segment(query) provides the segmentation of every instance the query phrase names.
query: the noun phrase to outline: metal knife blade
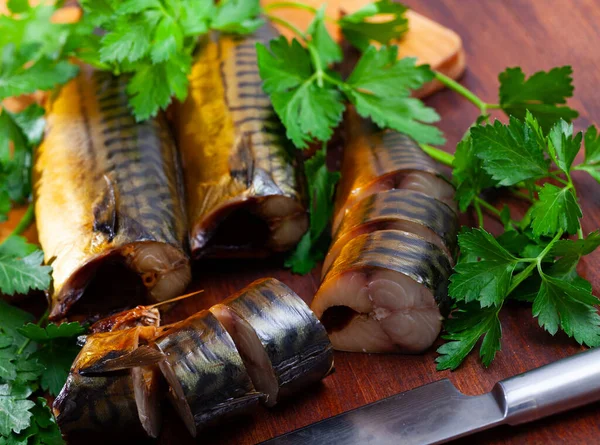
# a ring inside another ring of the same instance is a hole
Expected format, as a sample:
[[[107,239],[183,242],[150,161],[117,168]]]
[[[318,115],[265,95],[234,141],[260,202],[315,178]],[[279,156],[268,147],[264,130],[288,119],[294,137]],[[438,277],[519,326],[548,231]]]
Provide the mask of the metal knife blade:
[[[600,347],[577,354],[496,383],[491,392],[477,396],[466,396],[456,389],[447,378],[364,406],[321,421],[264,442],[265,445],[359,445],[367,444],[388,445],[407,444],[424,445],[442,443],[501,424],[517,425],[600,400]]]
[[[385,445],[412,444],[419,445],[439,443],[485,429],[502,422],[504,415],[498,403],[491,394],[476,396],[467,396],[458,391],[447,378],[403,393],[401,393],[324,420],[265,442],[263,444],[280,445],[343,444],[347,445],[370,444]]]

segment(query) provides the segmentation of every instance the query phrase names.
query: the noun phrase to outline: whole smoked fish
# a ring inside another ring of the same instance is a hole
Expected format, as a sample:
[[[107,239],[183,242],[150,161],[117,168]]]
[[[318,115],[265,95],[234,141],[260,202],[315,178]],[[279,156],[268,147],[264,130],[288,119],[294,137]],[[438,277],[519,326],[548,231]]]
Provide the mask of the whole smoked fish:
[[[350,207],[362,199],[375,193],[391,189],[407,189],[424,193],[445,203],[452,208],[456,208],[453,186],[442,178],[434,161],[422,151],[416,142],[406,135],[388,130],[384,131],[377,130],[372,123],[360,117],[351,106],[345,114],[345,125],[347,141],[344,151],[341,169],[342,178],[336,193],[332,233],[335,234],[343,218],[348,212]]]
[[[65,86],[49,106],[45,139],[37,151],[34,168],[35,211],[40,242],[45,252],[45,261],[53,267],[54,288],[51,293],[51,319],[60,319],[67,315],[83,294],[91,294],[89,298],[83,298],[75,312],[88,316],[114,309],[134,306],[143,298],[153,301],[163,301],[182,294],[191,278],[189,261],[183,249],[186,233],[185,211],[182,200],[183,192],[179,161],[175,146],[163,116],[137,123],[128,108],[125,79],[82,67],[80,75]]]
[[[186,101],[175,109],[174,127],[181,153],[186,187],[191,249],[194,257],[207,256],[254,256],[285,251],[296,245],[309,226],[304,201],[303,185],[297,174],[297,161],[286,140],[282,126],[273,110],[269,97],[263,91],[257,65],[255,46],[257,42],[267,42],[274,34],[270,27],[264,27],[254,35],[243,40],[223,35],[207,42],[200,48],[198,58],[192,69],[189,95]]]
[[[451,263],[446,253],[437,246],[416,235],[396,230],[384,230],[359,235],[344,246],[326,275],[310,307],[320,319],[327,329],[334,347],[339,350],[358,352],[401,352],[418,353],[429,347],[437,337],[441,329],[442,319],[448,312],[448,278],[451,273]]]

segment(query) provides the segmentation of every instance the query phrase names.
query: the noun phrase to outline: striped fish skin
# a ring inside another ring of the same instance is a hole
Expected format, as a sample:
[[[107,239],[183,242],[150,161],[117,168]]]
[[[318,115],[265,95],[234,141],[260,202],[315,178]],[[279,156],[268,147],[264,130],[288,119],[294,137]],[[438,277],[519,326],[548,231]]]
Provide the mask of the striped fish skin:
[[[454,188],[442,178],[435,162],[423,152],[416,142],[406,135],[391,131],[381,131],[374,129],[373,125],[360,117],[351,106],[345,114],[345,124],[347,139],[341,169],[342,176],[336,195],[332,233],[336,233],[342,219],[348,212],[350,207],[360,200],[375,193],[395,188],[406,188],[423,192],[444,202],[454,208]]]
[[[248,410],[257,404],[263,395],[255,390],[233,340],[218,320],[209,311],[203,311],[177,324],[155,340],[155,344],[167,358],[159,366],[170,386],[170,394],[175,407],[192,435],[196,437],[197,429],[222,419]]]
[[[120,438],[147,434],[157,438],[160,422],[160,414],[158,410],[158,374],[154,368],[135,368],[122,371],[90,376],[80,374],[80,370],[132,352],[138,347],[141,329],[149,329],[145,336],[152,336],[154,326],[144,328],[133,328],[112,332],[96,333],[87,337],[86,342],[74,362],[70,371],[65,385],[53,403],[53,412],[63,435],[84,435],[88,433],[114,435]]]
[[[275,34],[271,27],[264,27],[255,34],[242,40],[227,36],[205,42],[192,69],[189,95],[186,101],[175,108],[174,127],[182,157],[186,188],[191,249],[194,256],[253,256],[288,250],[296,245],[309,226],[304,200],[304,186],[297,172],[299,162],[285,138],[283,128],[272,108],[269,98],[263,91],[256,61],[256,42],[267,43]]]
[[[211,309],[229,331],[238,346],[257,389],[267,394],[266,406],[273,406],[281,398],[304,389],[309,385],[321,380],[333,371],[333,349],[325,328],[303,300],[288,287],[275,278],[258,280]],[[275,391],[266,391],[256,382],[265,379],[256,373],[268,373],[274,376]],[[223,310],[230,311],[232,316],[244,323],[251,332],[241,332],[240,321],[233,325],[227,322],[228,314],[223,314]],[[254,356],[266,354],[266,365],[270,365],[270,370],[260,369]],[[251,338],[257,339],[254,343]]]
[[[49,106],[45,139],[37,151],[34,169],[35,210],[40,242],[46,255],[46,262],[53,266],[54,289],[51,298],[51,319],[63,318],[75,302],[82,296],[97,270],[106,264],[118,263],[140,276],[140,293],[153,301],[167,300],[182,293],[191,278],[188,258],[183,249],[186,236],[186,218],[182,200],[183,190],[179,161],[173,140],[163,115],[138,124],[129,110],[124,78],[115,78],[110,73],[93,72],[89,67],[82,67],[81,74],[65,86]],[[131,307],[131,302],[123,301],[120,307]]]
[[[436,246],[415,235],[405,232],[390,230],[383,230],[359,236],[345,246],[322,282],[335,278],[338,274],[352,270],[366,268],[383,268],[402,273],[428,288],[434,295],[438,304],[442,307],[447,307],[449,303],[447,290],[449,277],[452,270],[449,259],[445,253]]]
[[[338,350],[372,352],[420,352],[430,346],[440,333],[442,317],[447,314],[449,307],[447,288],[451,267],[449,258],[440,248],[420,237],[409,233],[395,230],[383,230],[361,235],[355,238],[344,247],[326,275],[310,307],[327,327],[334,348]]]
[[[451,258],[457,250],[458,218],[456,212],[443,202],[419,192],[408,190],[393,189],[368,196],[351,207],[340,224],[323,265],[323,277],[344,246],[359,234],[380,230],[391,229],[402,230],[413,233],[413,229],[422,233],[414,233],[423,236],[423,232],[428,232],[428,239],[446,251]]]

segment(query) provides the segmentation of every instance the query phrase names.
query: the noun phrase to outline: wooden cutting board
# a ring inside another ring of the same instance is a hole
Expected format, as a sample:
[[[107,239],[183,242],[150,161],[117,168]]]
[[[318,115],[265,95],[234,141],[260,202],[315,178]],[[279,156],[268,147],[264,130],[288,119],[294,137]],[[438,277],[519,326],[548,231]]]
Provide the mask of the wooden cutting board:
[[[429,64],[432,68],[454,79],[460,78],[465,69],[465,54],[460,36],[455,32],[416,12],[409,10],[407,14],[409,31],[399,40],[391,43],[399,45],[399,58],[408,57],[416,57],[419,64]],[[370,2],[369,0],[331,0],[326,3],[326,14],[330,17],[337,19],[343,15],[355,12]],[[297,26],[300,30],[306,30],[314,15],[307,11],[290,8],[278,8],[269,12],[274,15],[282,18]],[[435,81],[428,84],[416,93],[417,97],[424,97],[443,87],[439,82]],[[339,28],[336,24],[328,21],[325,25],[338,42],[342,41],[343,37]],[[293,32],[286,27],[275,24],[279,31],[288,38],[294,37]],[[317,0],[303,0],[302,2],[318,8],[325,2]],[[262,5],[266,6],[276,3],[281,3],[277,0],[261,0]]]
[[[336,373],[315,387],[273,409],[259,408],[253,414],[202,432],[196,442],[189,437],[183,425],[168,407],[160,440],[161,445],[223,444],[250,445],[319,420],[442,378],[450,378],[455,385],[467,394],[479,394],[489,390],[496,381],[570,355],[580,350],[576,343],[559,333],[555,338],[542,331],[531,317],[531,308],[526,305],[512,304],[503,311],[501,318],[503,331],[502,350],[489,369],[483,368],[473,353],[456,372],[435,372],[435,347],[422,356],[380,355],[336,353]],[[410,6],[459,33],[463,38],[469,57],[469,72],[462,81],[470,89],[491,102],[497,101],[497,74],[507,66],[521,65],[527,73],[561,64],[572,64],[575,72],[576,97],[571,103],[583,114],[576,124],[577,131],[592,123],[600,123],[600,98],[597,87],[600,82],[600,59],[589,46],[600,40],[600,4],[595,0],[581,0],[575,3],[562,0],[512,0],[508,2],[487,2],[471,0],[403,0]],[[207,262],[197,264],[194,273],[197,278],[193,287],[206,289],[205,294],[177,305],[169,319],[181,318],[219,301],[257,278],[272,276],[284,281],[307,301],[311,301],[319,282],[319,269],[304,277],[294,275],[283,269],[281,258],[267,260]],[[597,443],[600,431],[600,405],[596,404],[520,427],[502,427],[457,441],[463,445],[478,444],[564,444]],[[448,138],[447,150],[451,152],[467,127],[472,123],[477,113],[472,105],[449,91],[443,91],[427,99],[429,105],[434,106],[442,117],[440,127]],[[600,227],[600,195],[597,183],[580,171],[573,176],[582,196],[583,228],[586,233]],[[596,252],[583,261],[579,272],[593,284],[596,296],[600,291],[600,253]],[[0,225],[3,234],[17,223],[15,218]],[[519,208],[519,202],[506,200],[513,211]],[[501,228],[491,220],[485,220],[491,230]],[[468,215],[462,218],[462,224],[474,224]]]

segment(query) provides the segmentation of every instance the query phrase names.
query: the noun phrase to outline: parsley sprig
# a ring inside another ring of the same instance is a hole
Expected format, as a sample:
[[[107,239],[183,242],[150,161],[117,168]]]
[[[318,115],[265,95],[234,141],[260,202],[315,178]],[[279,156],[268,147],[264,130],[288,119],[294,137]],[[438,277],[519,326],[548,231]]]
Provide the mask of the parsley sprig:
[[[459,144],[453,157],[427,146],[423,147],[440,161],[453,166],[453,180],[457,188],[456,198],[462,212],[473,206],[478,216],[478,228],[464,230],[459,237],[460,255],[448,291],[455,304],[452,314],[445,324],[447,343],[439,348],[438,369],[456,369],[480,340],[479,355],[487,367],[501,348],[501,326],[498,315],[508,299],[532,303],[532,314],[543,328],[553,335],[560,329],[579,343],[592,347],[600,345],[600,317],[596,308],[600,302],[593,294],[591,284],[577,274],[576,268],[582,256],[592,253],[600,244],[600,232],[596,231],[584,236],[580,221],[582,214],[572,174],[575,170],[588,171],[592,176],[596,176],[596,154],[598,139],[595,127],[591,127],[584,133],[574,134],[573,125],[568,122],[578,114],[564,104],[573,91],[570,66],[538,72],[527,79],[519,68],[508,69],[499,76],[500,84],[499,104],[488,104],[454,81],[436,73],[436,77],[480,108],[481,116]],[[500,210],[484,198],[487,189],[504,189],[529,202],[530,207],[520,220],[514,220],[507,206]],[[503,223],[505,231],[496,238],[484,229],[483,212],[489,213]],[[507,125],[497,121],[489,125],[488,109],[501,109],[510,117]],[[582,146],[585,139],[585,162],[574,166],[574,161]],[[577,240],[563,239],[565,235],[577,235]]]
[[[188,75],[191,69],[193,52],[200,37],[212,30],[238,34],[251,33],[264,23],[259,16],[261,10],[258,0],[224,0],[216,4],[211,0],[83,0],[82,4],[84,11],[83,24],[86,38],[85,47],[86,61],[102,69],[129,76],[127,91],[130,97],[130,104],[137,119],[141,121],[153,116],[161,109],[165,109],[171,103],[173,96],[182,101],[188,94]]]
[[[74,337],[83,333],[85,329],[78,323],[64,323],[59,326],[52,324],[42,327],[45,321],[45,316],[36,324],[32,324],[33,316],[0,300],[0,444],[32,443],[30,437],[35,443],[46,444],[59,444],[64,443],[50,410],[42,396],[42,391],[56,396],[63,386],[72,362],[78,351]]]
[[[264,90],[270,96],[274,109],[285,127],[287,136],[298,149],[306,149],[317,143],[329,141],[340,122],[347,105],[352,104],[360,115],[371,119],[382,128],[392,128],[410,135],[419,142],[437,144],[445,142],[441,132],[430,124],[439,120],[437,113],[417,99],[411,97],[411,92],[434,78],[434,74],[428,66],[417,66],[414,58],[398,59],[398,47],[393,45],[387,46],[391,40],[400,38],[407,29],[404,6],[385,0],[368,5],[355,13],[338,20],[325,17],[325,7],[318,9],[295,2],[272,3],[267,9],[269,20],[291,29],[296,36],[289,42],[284,36],[273,40],[267,45],[257,44],[258,64]],[[327,170],[325,152],[323,148],[306,162],[305,170],[309,189],[311,228],[285,263],[296,273],[308,273],[323,256],[327,248],[326,229],[332,213],[333,191],[340,173]],[[329,33],[325,25],[327,20],[337,22],[346,36],[363,54],[345,80],[334,68],[343,58],[342,49]],[[271,13],[280,7],[294,7],[314,12],[314,18],[305,32]],[[386,22],[372,22],[368,20],[380,15],[392,15]],[[370,45],[371,40],[384,44],[379,48]]]

